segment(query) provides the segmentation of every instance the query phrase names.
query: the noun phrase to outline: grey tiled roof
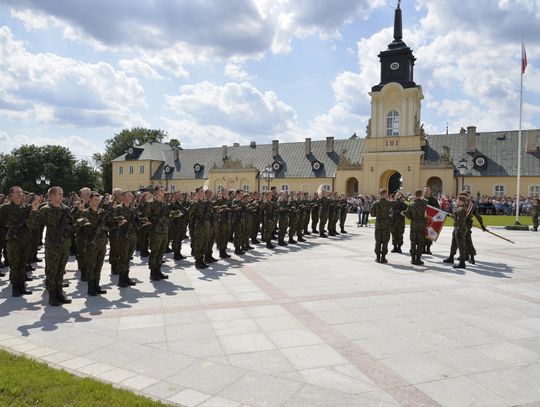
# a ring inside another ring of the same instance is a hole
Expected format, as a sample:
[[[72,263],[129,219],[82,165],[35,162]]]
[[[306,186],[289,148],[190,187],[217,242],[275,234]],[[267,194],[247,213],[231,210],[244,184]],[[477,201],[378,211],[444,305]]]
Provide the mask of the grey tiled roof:
[[[476,132],[476,150],[473,154],[466,151],[466,134],[452,134],[430,135],[426,136],[427,142],[424,158],[428,161],[437,161],[443,153],[443,145],[449,148],[449,154],[455,166],[458,166],[461,159],[467,159],[468,175],[477,176],[517,176],[518,131],[499,131],[497,132]],[[538,140],[539,130],[522,131],[521,170],[521,176],[540,176],[540,154],[537,147],[536,152],[530,153],[524,152],[527,141],[527,132]],[[474,168],[473,159],[479,155],[486,157],[487,165],[483,168]]]
[[[238,146],[227,146],[227,156],[230,161],[240,161],[244,166],[251,164],[259,170],[263,170],[265,166],[270,165],[275,161],[282,163],[282,167],[276,174],[276,178],[297,178],[332,177],[336,170],[342,150],[347,150],[345,154],[352,164],[360,161],[363,144],[363,139],[334,140],[334,153],[326,154],[326,140],[316,141],[311,142],[312,155],[305,156],[305,142],[279,143],[279,155],[274,160],[272,144],[257,145],[253,149],[250,145]],[[165,179],[164,165],[168,165],[175,168],[169,179],[176,179],[207,178],[209,170],[216,164],[219,168],[222,164],[222,146],[213,148],[186,149],[178,151],[179,160],[175,162],[175,152],[171,150],[164,152],[165,161],[161,167],[153,174],[152,179]],[[319,171],[315,172],[312,168],[311,164],[315,159],[324,164]],[[205,166],[197,175],[194,170],[195,163]]]
[[[142,154],[138,158],[138,160],[150,160],[163,161],[165,158],[164,153],[171,150],[171,148],[168,144],[160,143],[146,143],[139,147],[143,149]],[[113,161],[124,161],[127,154],[124,154],[112,160]]]

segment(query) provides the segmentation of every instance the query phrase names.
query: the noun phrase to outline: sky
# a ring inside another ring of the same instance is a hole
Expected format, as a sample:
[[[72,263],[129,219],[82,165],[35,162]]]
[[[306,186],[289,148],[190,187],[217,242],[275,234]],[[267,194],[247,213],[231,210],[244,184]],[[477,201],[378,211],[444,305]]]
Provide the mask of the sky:
[[[170,137],[178,139],[184,148],[219,146],[223,144],[280,141],[350,137],[354,133],[363,138],[370,113],[369,90],[381,80],[378,55],[392,40],[396,0],[0,0],[0,152],[6,153],[23,144],[59,144],[70,148],[77,157],[85,159],[104,149],[105,141],[123,129],[138,126],[165,130]],[[415,82],[423,88],[422,119],[427,134],[459,132],[460,127],[477,126],[478,131],[516,130],[519,125],[521,34],[525,37],[528,65],[524,76],[523,129],[540,128],[540,0],[402,0],[404,40],[416,55]]]

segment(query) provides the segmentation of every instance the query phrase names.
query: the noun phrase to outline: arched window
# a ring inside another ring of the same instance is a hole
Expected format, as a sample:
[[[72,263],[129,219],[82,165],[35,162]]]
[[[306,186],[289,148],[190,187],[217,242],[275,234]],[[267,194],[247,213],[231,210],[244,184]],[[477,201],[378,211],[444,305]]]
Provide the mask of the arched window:
[[[267,185],[262,185],[261,188],[261,192],[268,192],[269,190],[269,186]]]
[[[400,125],[399,118],[399,114],[397,111],[393,110],[387,114],[387,125],[386,136],[399,136],[399,129]]]
[[[242,187],[243,192],[248,193],[249,191],[249,185],[245,184]]]
[[[289,190],[289,186],[287,184],[283,184],[282,186],[281,184],[281,191],[283,191],[288,192]]]
[[[218,185],[217,188],[217,193],[221,193],[223,191],[224,187],[222,185]]]
[[[494,195],[499,197],[504,196],[505,192],[505,186],[503,185],[495,185],[494,188]]]
[[[326,184],[324,185],[323,185],[322,189],[327,192],[331,192],[331,185],[327,184]]]

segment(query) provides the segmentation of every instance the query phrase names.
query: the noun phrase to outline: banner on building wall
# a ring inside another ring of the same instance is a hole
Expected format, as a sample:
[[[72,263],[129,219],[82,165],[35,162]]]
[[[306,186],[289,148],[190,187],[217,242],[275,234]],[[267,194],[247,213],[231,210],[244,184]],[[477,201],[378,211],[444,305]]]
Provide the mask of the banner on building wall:
[[[428,205],[426,209],[426,238],[436,242],[444,225],[448,213],[438,208]]]

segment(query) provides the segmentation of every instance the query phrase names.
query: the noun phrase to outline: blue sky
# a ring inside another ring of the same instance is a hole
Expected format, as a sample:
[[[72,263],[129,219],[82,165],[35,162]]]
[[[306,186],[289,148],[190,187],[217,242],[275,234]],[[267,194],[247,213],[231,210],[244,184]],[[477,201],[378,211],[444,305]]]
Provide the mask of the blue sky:
[[[355,132],[363,137],[370,112],[368,91],[380,80],[377,54],[391,42],[395,0],[172,0],[157,2],[150,0],[0,0],[0,152],[7,152],[24,143],[66,145],[81,159],[104,149],[104,141],[125,127],[140,126],[164,129],[173,138],[179,139],[184,147],[217,146],[221,144],[301,140],[308,136],[318,140],[327,136],[346,138]],[[520,34],[524,34],[529,65],[525,76],[524,128],[540,128],[540,72],[537,68],[540,54],[540,3],[536,0],[477,0],[473,1],[403,0],[404,40],[416,54],[415,81],[423,87],[422,121],[428,133],[444,133],[448,121],[449,132],[458,132],[460,127],[476,125],[479,131],[509,130],[518,128],[520,49]]]

